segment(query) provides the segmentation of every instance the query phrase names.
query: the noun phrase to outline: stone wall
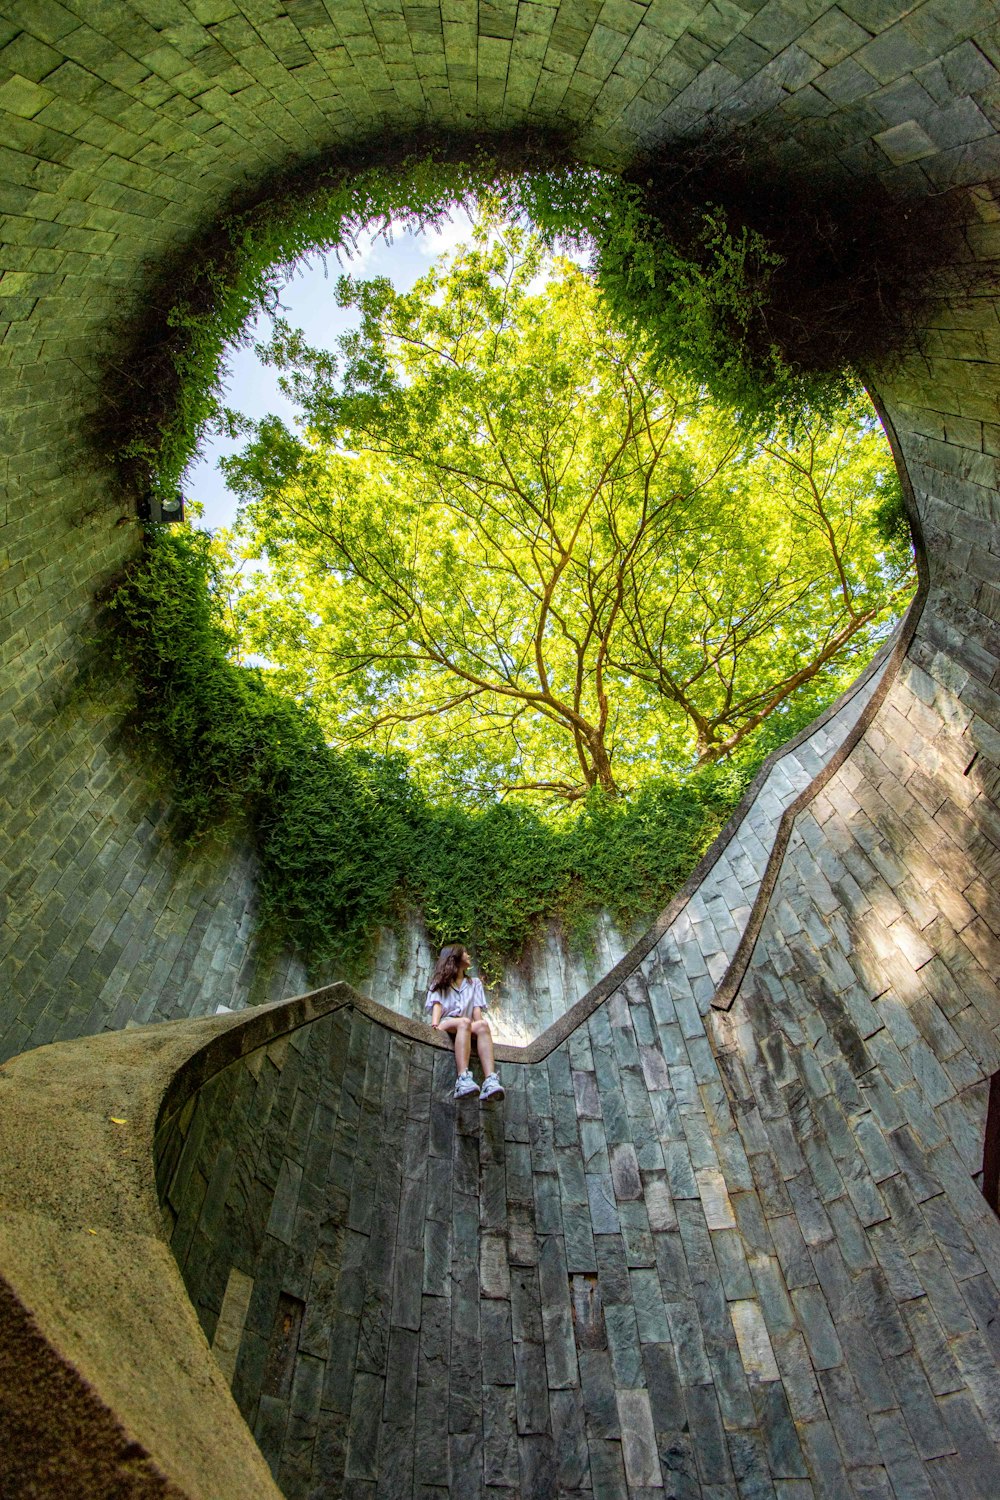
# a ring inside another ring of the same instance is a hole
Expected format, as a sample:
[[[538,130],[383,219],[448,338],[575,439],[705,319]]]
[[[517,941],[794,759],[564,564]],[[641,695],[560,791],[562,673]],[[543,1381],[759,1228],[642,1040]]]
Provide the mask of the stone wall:
[[[135,547],[134,504],[89,439],[111,365],[161,266],[270,174],[387,134],[478,123],[576,129],[582,157],[623,162],[639,147],[733,126],[763,173],[794,168],[845,180],[874,173],[899,192],[962,191],[968,263],[983,267],[979,292],[943,287],[920,354],[879,384],[926,544],[930,592],[904,668],[858,748],[797,818],[755,943],[721,991],[692,948],[650,952],[632,977],[538,1063],[504,1064],[511,1092],[495,1115],[452,1114],[444,1057],[356,1013],[342,1064],[333,1056],[338,1034],[241,1066],[233,1099],[205,1097],[189,1122],[188,1177],[172,1187],[191,1291],[228,1367],[289,1492],[344,1462],[349,1494],[418,1493],[406,1454],[428,1465],[423,1492],[547,1493],[558,1460],[565,1491],[711,1496],[983,1496],[996,1493],[998,1224],[975,1185],[986,1079],[998,1066],[1000,724],[997,311],[1000,32],[995,0],[742,0],[719,7],[691,0],[412,5],[216,0],[196,4],[8,0],[0,17],[0,175],[3,181],[0,425],[4,444],[2,706],[3,1049],[246,1000],[297,978],[259,964],[246,945],[250,874],[237,848],[180,860],[163,843],[164,817],[100,710],[71,695],[95,589]],[[453,1272],[411,1301],[425,1233],[429,1266]],[[310,1264],[282,1256],[293,1201]],[[252,1334],[275,1353],[253,1385],[243,1344]],[[298,1071],[290,1120],[274,1105],[289,1065]],[[448,1445],[415,1437],[441,1416],[447,1384]],[[320,1371],[326,1319],[338,1382]],[[287,1364],[299,1301],[307,1340]],[[320,1201],[345,1234],[316,1228]],[[241,1191],[253,1205],[235,1245]]]
[[[193,856],[170,843],[167,806],[156,787],[117,745],[113,701],[105,719],[78,689],[59,710],[58,722],[68,736],[61,767],[50,770],[34,800],[10,808],[5,830],[19,861],[6,886],[7,1001],[0,1023],[0,1059],[47,1042],[135,1024],[238,1008],[305,989],[306,971],[286,954],[259,958],[255,934],[254,864],[246,849],[219,838]],[[709,922],[705,957],[732,956],[763,875],[781,813],[839,747],[878,684],[878,674],[867,676],[833,715],[780,757],[715,867],[712,890],[702,883],[700,903],[678,922]],[[556,926],[545,931],[490,992],[494,1033],[501,1042],[523,1046],[553,1023],[626,956],[630,943],[606,916],[597,919],[589,951],[573,950]],[[370,975],[361,987],[403,1015],[420,1016],[435,955],[417,914],[400,933],[383,932]],[[716,916],[734,942],[722,942],[702,906],[706,901],[727,907]],[[73,800],[83,792],[93,799],[89,817],[78,822]],[[26,767],[37,768],[29,750],[13,769],[18,779]]]
[[[787,1329],[773,1348],[767,1330],[783,1288],[778,1264],[748,1262],[737,1225],[763,1218],[763,1207],[707,1044],[686,1038],[662,975],[655,971],[598,1013],[541,1065],[505,1068],[506,1101],[490,1111],[450,1100],[453,1069],[447,1055],[392,1035],[357,1013],[314,1023],[297,1046],[268,1049],[218,1076],[182,1120],[161,1130],[161,1179],[175,1224],[172,1241],[192,1299],[286,1496],[641,1494],[665,1484],[668,1494],[732,1493],[749,1479],[823,1477],[823,1431],[806,1425],[797,1435],[775,1357],[786,1354]],[[811,1338],[829,1336],[819,1308],[800,1298]],[[725,1124],[723,1160],[712,1145],[712,1128]],[[787,1350],[790,1374],[801,1351]]]
[[[983,1080],[997,1063],[1000,991],[972,957],[971,916],[952,900],[946,920],[933,902],[941,870],[917,888],[893,861],[894,817],[872,792],[879,767],[871,754],[864,778],[850,761],[801,818],[752,966],[731,1012],[713,1011],[677,956],[654,949],[638,971],[540,1063],[503,1065],[506,1101],[490,1109],[452,1101],[450,1055],[343,1009],[227,1068],[159,1130],[158,1173],[178,1262],[202,1324],[285,1495],[601,1495],[870,1494],[983,1496],[996,1493],[1000,1348],[992,1332],[1000,1273],[1000,1223],[977,1189]],[[947,735],[938,738],[940,780],[959,773]],[[919,700],[899,687],[892,711],[920,720]],[[817,917],[840,895],[845,913],[841,930]],[[836,820],[853,819],[855,838],[834,838]],[[927,835],[916,801],[906,826]],[[935,958],[919,931],[938,926]]]

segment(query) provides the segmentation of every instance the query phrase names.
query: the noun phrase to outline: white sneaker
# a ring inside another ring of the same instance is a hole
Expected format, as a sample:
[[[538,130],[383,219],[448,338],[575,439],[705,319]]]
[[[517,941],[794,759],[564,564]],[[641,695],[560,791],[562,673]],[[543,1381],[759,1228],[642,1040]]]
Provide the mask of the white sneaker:
[[[454,1098],[458,1099],[477,1092],[477,1086],[471,1072],[467,1070],[459,1074],[456,1080],[454,1091]]]
[[[505,1092],[497,1073],[493,1072],[485,1078],[479,1097],[481,1103],[489,1103],[504,1099]]]

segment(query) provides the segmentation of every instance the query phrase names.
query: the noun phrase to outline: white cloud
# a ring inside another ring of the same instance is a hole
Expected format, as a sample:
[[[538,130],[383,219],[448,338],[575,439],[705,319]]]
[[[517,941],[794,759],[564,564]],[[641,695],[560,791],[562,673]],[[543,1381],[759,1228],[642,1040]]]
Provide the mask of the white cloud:
[[[357,237],[356,246],[345,245],[341,247],[340,256],[344,269],[355,275],[363,273],[377,252],[381,241],[381,235],[374,231],[364,230]],[[330,260],[337,261],[333,251],[329,255]],[[340,273],[340,267],[338,263],[335,275]]]
[[[414,246],[429,260],[445,253],[451,253],[458,245],[471,238],[472,222],[465,210],[457,208],[452,211],[451,219],[436,227],[431,226],[422,234],[412,234]]]

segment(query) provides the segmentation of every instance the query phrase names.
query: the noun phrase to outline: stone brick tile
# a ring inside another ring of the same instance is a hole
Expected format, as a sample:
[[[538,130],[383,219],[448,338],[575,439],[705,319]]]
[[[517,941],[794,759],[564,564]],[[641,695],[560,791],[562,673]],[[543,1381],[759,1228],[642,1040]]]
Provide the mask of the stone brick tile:
[[[729,1451],[714,1392],[710,1384],[686,1387],[684,1394],[690,1429],[698,1434],[695,1452],[699,1475],[704,1485],[728,1486],[733,1483],[732,1469]]]
[[[899,1404],[914,1444],[921,1458],[925,1460],[942,1457],[955,1451],[954,1443],[941,1418],[936,1401],[927,1382],[921,1363],[913,1354],[903,1354],[887,1362],[887,1368],[894,1387],[899,1397]]]
[[[869,1239],[890,1291],[899,1303],[924,1295],[924,1289],[913,1267],[911,1256],[900,1242],[891,1225],[886,1222],[868,1228]]]
[[[560,1490],[568,1493],[586,1489],[589,1483],[589,1458],[582,1393],[580,1388],[550,1391],[550,1411],[552,1423],[552,1432],[557,1464],[556,1483]]]
[[[956,1394],[942,1398],[940,1408],[960,1457],[953,1461],[952,1473],[960,1477],[961,1493],[982,1496],[984,1500],[995,1485],[995,1456],[992,1445],[983,1430],[978,1413],[968,1395]]]
[[[483,1381],[485,1385],[514,1385],[514,1375],[511,1307],[507,1301],[484,1301],[480,1308],[480,1323],[482,1342]],[[421,1331],[423,1341],[423,1321]]]
[[[594,1438],[615,1438],[620,1436],[614,1384],[610,1355],[607,1349],[581,1348],[579,1352],[580,1379],[586,1417],[588,1438],[592,1447]]]
[[[595,1500],[627,1500],[627,1492],[621,1441],[590,1439],[590,1472]]]

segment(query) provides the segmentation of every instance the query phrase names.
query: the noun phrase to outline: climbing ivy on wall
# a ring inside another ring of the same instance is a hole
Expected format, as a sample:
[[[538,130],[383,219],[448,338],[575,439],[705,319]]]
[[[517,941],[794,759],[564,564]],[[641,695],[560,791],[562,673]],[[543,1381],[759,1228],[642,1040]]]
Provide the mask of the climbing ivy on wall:
[[[382,149],[385,164],[365,165],[351,160],[269,183],[258,200],[227,212],[179,266],[167,268],[161,289],[150,298],[151,310],[129,353],[115,364],[102,445],[111,447],[127,479],[142,492],[173,493],[207,425],[219,416],[219,394],[226,375],[225,352],[246,337],[245,330],[261,310],[273,307],[292,266],[305,254],[349,250],[361,228],[376,223],[404,222],[422,226],[440,223],[454,206],[467,201],[501,166],[480,149],[403,156],[391,146]],[[511,164],[531,161],[531,142],[513,141],[506,150]],[[365,154],[369,163],[380,155],[377,149]],[[170,301],[165,315],[159,310],[165,297]]]
[[[595,910],[604,909],[626,930],[649,918],[669,900],[719,831],[755,770],[755,761],[706,771],[688,780],[654,779],[627,803],[595,793],[572,822],[552,822],[523,807],[500,803],[481,810],[434,804],[413,783],[402,758],[332,749],[310,709],[273,690],[258,672],[230,661],[231,644],[210,587],[213,566],[208,536],[197,532],[151,527],[145,549],[105,598],[104,649],[134,692],[129,721],[139,747],[146,747],[169,792],[176,839],[191,847],[216,828],[245,823],[258,859],[262,928],[275,944],[288,944],[316,969],[335,960],[349,969],[362,961],[377,926],[395,921],[411,903],[423,912],[435,942],[457,939],[470,943],[485,971],[496,975],[546,917],[558,916],[580,941]]]
[[[961,195],[931,195],[912,201],[891,196],[879,179],[823,180],[750,159],[740,138],[709,137],[638,159],[620,175],[564,169],[521,176],[510,189],[522,211],[551,236],[594,245],[593,269],[611,317],[638,329],[663,362],[699,382],[719,404],[730,407],[745,430],[795,430],[806,413],[831,413],[862,380],[877,380],[920,346],[922,326],[946,275],[955,282],[967,205]],[[983,272],[968,268],[970,282]]]
[[[453,208],[489,194],[502,212],[524,215],[551,242],[587,244],[610,316],[641,327],[651,348],[733,410],[745,428],[793,427],[803,412],[834,408],[858,382],[915,347],[922,317],[962,232],[961,202],[944,194],[911,204],[890,199],[877,181],[841,188],[756,166],[733,141],[709,140],[638,160],[621,173],[579,164],[570,141],[553,133],[507,132],[501,136],[427,137],[416,152],[404,141],[375,142],[328,165],[315,163],[264,184],[250,200],[231,206],[177,264],[166,265],[148,297],[148,317],[130,325],[131,345],[110,363],[100,446],[115,454],[125,480],[141,492],[173,493],[206,425],[219,416],[226,347],[240,342],[257,312],[274,304],[292,265],[307,252],[336,253],[372,224],[439,224]]]

